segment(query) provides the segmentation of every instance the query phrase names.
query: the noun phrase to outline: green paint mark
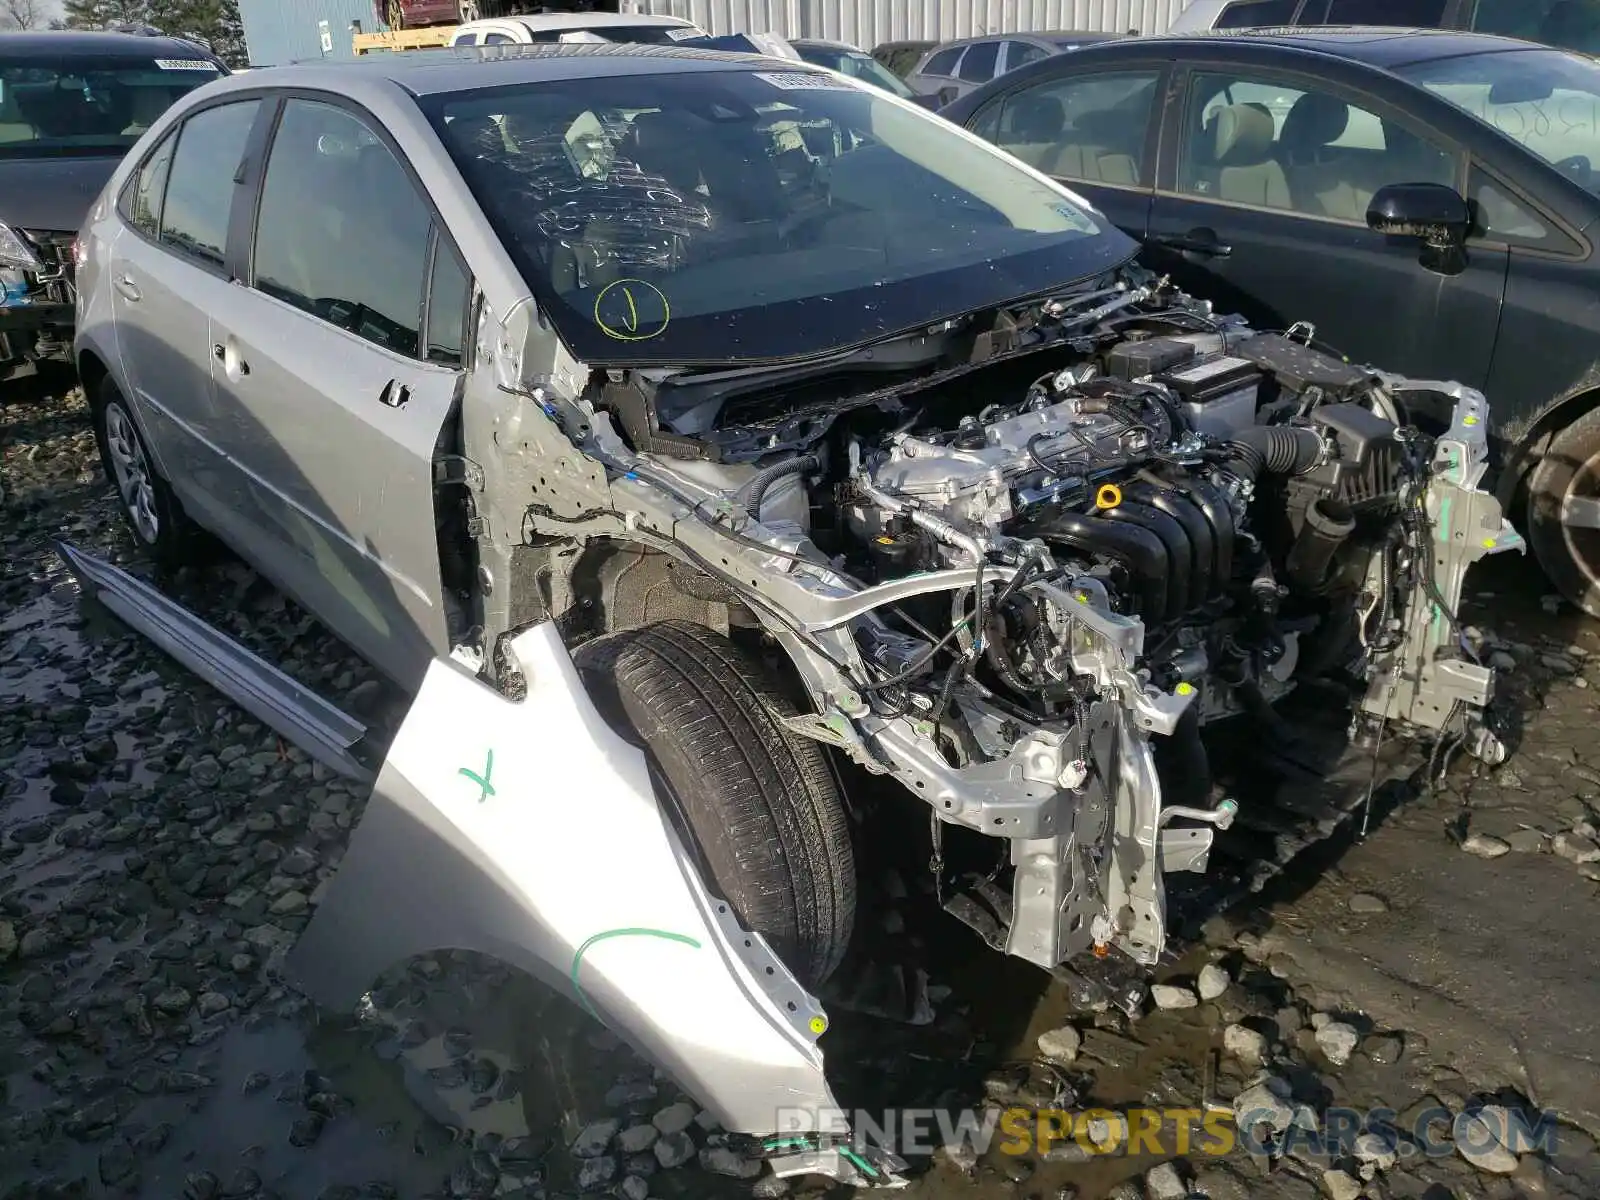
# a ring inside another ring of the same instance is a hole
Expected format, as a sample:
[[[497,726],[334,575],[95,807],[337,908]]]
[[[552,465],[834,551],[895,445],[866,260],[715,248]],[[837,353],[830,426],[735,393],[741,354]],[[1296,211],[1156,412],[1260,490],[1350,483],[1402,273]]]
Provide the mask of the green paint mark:
[[[697,949],[701,949],[701,943],[694,938],[680,933],[640,927],[602,931],[586,939],[576,950],[570,971],[570,980],[582,1004],[592,1017],[599,1018],[580,982],[579,976],[583,958],[589,949],[600,942],[617,937],[651,937],[676,942]]]
[[[840,1154],[866,1175],[869,1179],[878,1177],[879,1172],[867,1163],[863,1158],[847,1147],[840,1147]]]
[[[483,802],[490,796],[495,795],[496,791],[491,782],[493,763],[493,752],[492,747],[487,753],[485,766],[481,775],[465,767],[459,769],[458,774],[464,776],[480,786],[479,803]]]

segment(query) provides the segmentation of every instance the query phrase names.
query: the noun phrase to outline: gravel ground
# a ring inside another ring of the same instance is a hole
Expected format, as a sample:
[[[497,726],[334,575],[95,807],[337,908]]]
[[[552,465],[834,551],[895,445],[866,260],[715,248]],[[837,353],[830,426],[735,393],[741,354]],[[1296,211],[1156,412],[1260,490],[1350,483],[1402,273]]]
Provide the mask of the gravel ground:
[[[104,484],[80,395],[11,384],[0,419],[0,1198],[84,1196],[341,1198],[780,1195],[782,1188],[727,1151],[713,1122],[576,1008],[491,963],[451,955],[418,961],[379,985],[360,1014],[318,1014],[276,980],[274,966],[314,910],[366,799],[82,601],[50,545],[59,536],[142,573]],[[1021,1196],[1180,1200],[1187,1194],[1287,1199],[1600,1196],[1600,1041],[1600,922],[1593,921],[1600,873],[1600,747],[1593,738],[1600,649],[1586,623],[1544,611],[1529,570],[1513,564],[1470,617],[1523,690],[1531,721],[1522,750],[1496,773],[1456,763],[1446,785],[1386,816],[1363,842],[1317,852],[1259,904],[1215,922],[1142,1020],[1068,1014],[1064,998],[1027,964],[996,960],[887,876],[865,888],[862,921],[922,954],[927,973],[892,974],[836,1006],[827,1049],[845,1090],[905,1104],[1263,1105],[1302,1128],[1334,1104],[1402,1110],[1434,1099],[1454,1114],[1490,1105],[1556,1107],[1565,1122],[1553,1152],[1425,1159],[1371,1140],[1336,1158],[1298,1148],[1260,1157],[1133,1159],[1062,1151],[1041,1157],[941,1151],[911,1189],[932,1200]],[[188,606],[389,735],[404,700],[253,573],[226,559],[173,585]],[[888,1003],[912,1021],[873,1018]]]

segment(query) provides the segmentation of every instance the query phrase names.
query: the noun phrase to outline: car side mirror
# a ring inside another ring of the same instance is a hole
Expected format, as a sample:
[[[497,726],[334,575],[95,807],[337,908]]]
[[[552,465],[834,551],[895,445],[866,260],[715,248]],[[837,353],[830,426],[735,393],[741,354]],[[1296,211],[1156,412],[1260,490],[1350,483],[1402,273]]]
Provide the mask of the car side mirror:
[[[953,102],[959,95],[959,88],[955,86],[947,86],[939,90],[936,98],[940,106]]]
[[[1472,225],[1470,210],[1466,200],[1450,186],[1431,183],[1409,183],[1384,186],[1374,195],[1367,210],[1367,224],[1372,230],[1387,235],[1420,238],[1430,249],[1443,250],[1459,247],[1465,242]]]

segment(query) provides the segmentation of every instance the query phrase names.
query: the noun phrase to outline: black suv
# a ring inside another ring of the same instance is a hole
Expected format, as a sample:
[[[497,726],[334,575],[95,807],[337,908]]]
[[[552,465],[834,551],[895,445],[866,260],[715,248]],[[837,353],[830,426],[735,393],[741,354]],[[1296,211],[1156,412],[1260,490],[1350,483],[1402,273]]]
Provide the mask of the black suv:
[[[32,372],[41,361],[70,361],[75,304],[73,244],[87,211],[122,157],[176,98],[228,72],[212,51],[184,39],[117,32],[28,32],[0,34],[0,379]]]

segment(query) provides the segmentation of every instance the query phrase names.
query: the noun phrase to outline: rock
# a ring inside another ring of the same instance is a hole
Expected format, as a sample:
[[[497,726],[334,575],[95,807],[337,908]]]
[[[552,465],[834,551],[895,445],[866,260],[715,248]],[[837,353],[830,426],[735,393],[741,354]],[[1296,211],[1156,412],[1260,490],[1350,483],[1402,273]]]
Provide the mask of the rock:
[[[1600,862],[1600,844],[1593,839],[1571,831],[1556,834],[1552,842],[1552,850],[1557,856],[1577,864],[1586,864]]]
[[[206,992],[201,994],[197,1003],[200,1013],[204,1016],[212,1016],[227,1010],[232,1005],[229,997],[223,994],[215,992]]]
[[[1548,847],[1549,839],[1541,830],[1530,828],[1520,828],[1508,834],[1505,840],[1513,852],[1524,853],[1543,853]]]
[[[1215,1000],[1225,992],[1232,982],[1228,972],[1219,965],[1213,963],[1203,967],[1197,978],[1197,991],[1201,1000],[1208,1001]]]
[[[941,1146],[939,1152],[959,1171],[966,1175],[970,1176],[975,1172],[978,1160],[978,1153],[971,1140],[961,1139]]]
[[[1492,1104],[1476,1112],[1462,1112],[1453,1123],[1452,1136],[1458,1154],[1478,1170],[1491,1174],[1508,1175],[1516,1171],[1519,1164],[1518,1156],[1506,1145],[1511,1127],[1511,1119],[1506,1109]]]
[[[1375,894],[1367,892],[1357,892],[1350,897],[1348,903],[1349,910],[1353,913],[1361,915],[1373,915],[1385,913],[1389,910],[1389,905],[1383,898]]]
[[[0,961],[5,961],[18,953],[19,943],[14,924],[10,921],[0,921]]]
[[[604,1190],[614,1183],[619,1173],[619,1164],[616,1158],[605,1155],[581,1159],[576,1174],[575,1182],[580,1191],[588,1193]]]
[[[1241,1131],[1254,1129],[1264,1123],[1275,1133],[1285,1131],[1294,1120],[1294,1109],[1284,1100],[1290,1089],[1278,1079],[1268,1076],[1265,1080],[1241,1092],[1234,1100],[1236,1123]]]
[[[638,1175],[629,1175],[624,1178],[619,1186],[618,1191],[623,1200],[646,1200],[649,1195],[649,1183]]]
[[[713,1174],[742,1179],[753,1179],[761,1174],[763,1163],[759,1160],[748,1159],[728,1147],[708,1147],[699,1151],[699,1163],[703,1169]]]
[[[311,1114],[296,1120],[292,1125],[289,1137],[290,1144],[298,1148],[304,1148],[313,1145],[321,1135],[326,1121],[321,1115]]]
[[[1265,1061],[1268,1048],[1266,1037],[1255,1030],[1241,1024],[1232,1024],[1224,1030],[1223,1038],[1224,1050],[1247,1066],[1259,1066]]]
[[[1144,1182],[1146,1192],[1150,1200],[1186,1200],[1189,1194],[1188,1189],[1174,1164],[1169,1162],[1158,1165],[1146,1174]]]
[[[139,1178],[139,1165],[132,1147],[124,1140],[118,1139],[111,1142],[99,1155],[98,1168],[101,1181],[107,1188],[125,1189]]]
[[[649,1149],[660,1136],[659,1130],[652,1124],[639,1124],[623,1130],[618,1136],[616,1144],[619,1151],[625,1154],[639,1153]]]
[[[1363,1182],[1342,1170],[1334,1169],[1325,1171],[1322,1182],[1323,1188],[1330,1200],[1359,1200],[1363,1190]]]
[[[1040,1035],[1037,1041],[1038,1052],[1047,1060],[1069,1066],[1077,1059],[1082,1043],[1082,1036],[1074,1026],[1066,1025]]]
[[[278,896],[270,906],[269,911],[275,915],[293,915],[305,912],[309,905],[308,897],[302,892],[298,890],[289,890]]]
[[[791,1186],[788,1179],[766,1174],[752,1186],[751,1193],[754,1200],[773,1200],[788,1195]]]
[[[1007,1179],[1014,1184],[1020,1184],[1026,1182],[1034,1173],[1035,1169],[1032,1163],[1025,1158],[1015,1155],[1009,1155],[1004,1157],[1001,1163],[1001,1170]]]
[[[179,1015],[187,1011],[192,1001],[191,993],[181,987],[171,987],[158,993],[151,1003],[159,1011],[172,1015]]]
[[[621,1122],[613,1117],[590,1123],[579,1132],[571,1147],[571,1153],[578,1158],[594,1158],[604,1154],[613,1139],[621,1129]]]
[[[1463,850],[1480,858],[1493,859],[1500,857],[1510,852],[1511,848],[1504,840],[1494,836],[1478,833],[1472,833],[1465,838],[1461,844]]]
[[[652,1147],[658,1163],[664,1168],[670,1169],[680,1166],[694,1158],[696,1151],[693,1141],[687,1133],[681,1129],[670,1132],[664,1132]]]
[[[1166,984],[1157,984],[1151,987],[1151,997],[1159,1010],[1176,1010],[1193,1008],[1198,1005],[1198,998],[1192,990],[1186,987]]]
[[[1394,1033],[1371,1035],[1363,1040],[1363,1051],[1370,1060],[1379,1065],[1392,1065],[1399,1062],[1404,1050],[1404,1040],[1401,1035]]]
[[[1360,1041],[1360,1034],[1351,1026],[1342,1022],[1330,1021],[1315,1032],[1316,1043],[1331,1064],[1335,1066],[1344,1066],[1349,1060]]]
[[[316,869],[318,862],[314,854],[302,847],[298,847],[288,852],[278,864],[277,869],[280,874],[296,878],[310,874]]]
[[[652,1118],[652,1123],[662,1135],[684,1132],[693,1123],[698,1111],[691,1102],[680,1101],[657,1112]]]
[[[658,1089],[647,1080],[635,1080],[620,1083],[610,1088],[605,1094],[604,1103],[607,1108],[618,1109],[633,1108],[655,1099]]]
[[[1387,1138],[1375,1132],[1368,1132],[1358,1136],[1352,1147],[1352,1153],[1358,1162],[1377,1171],[1386,1171],[1393,1167],[1397,1159],[1395,1148]]]

